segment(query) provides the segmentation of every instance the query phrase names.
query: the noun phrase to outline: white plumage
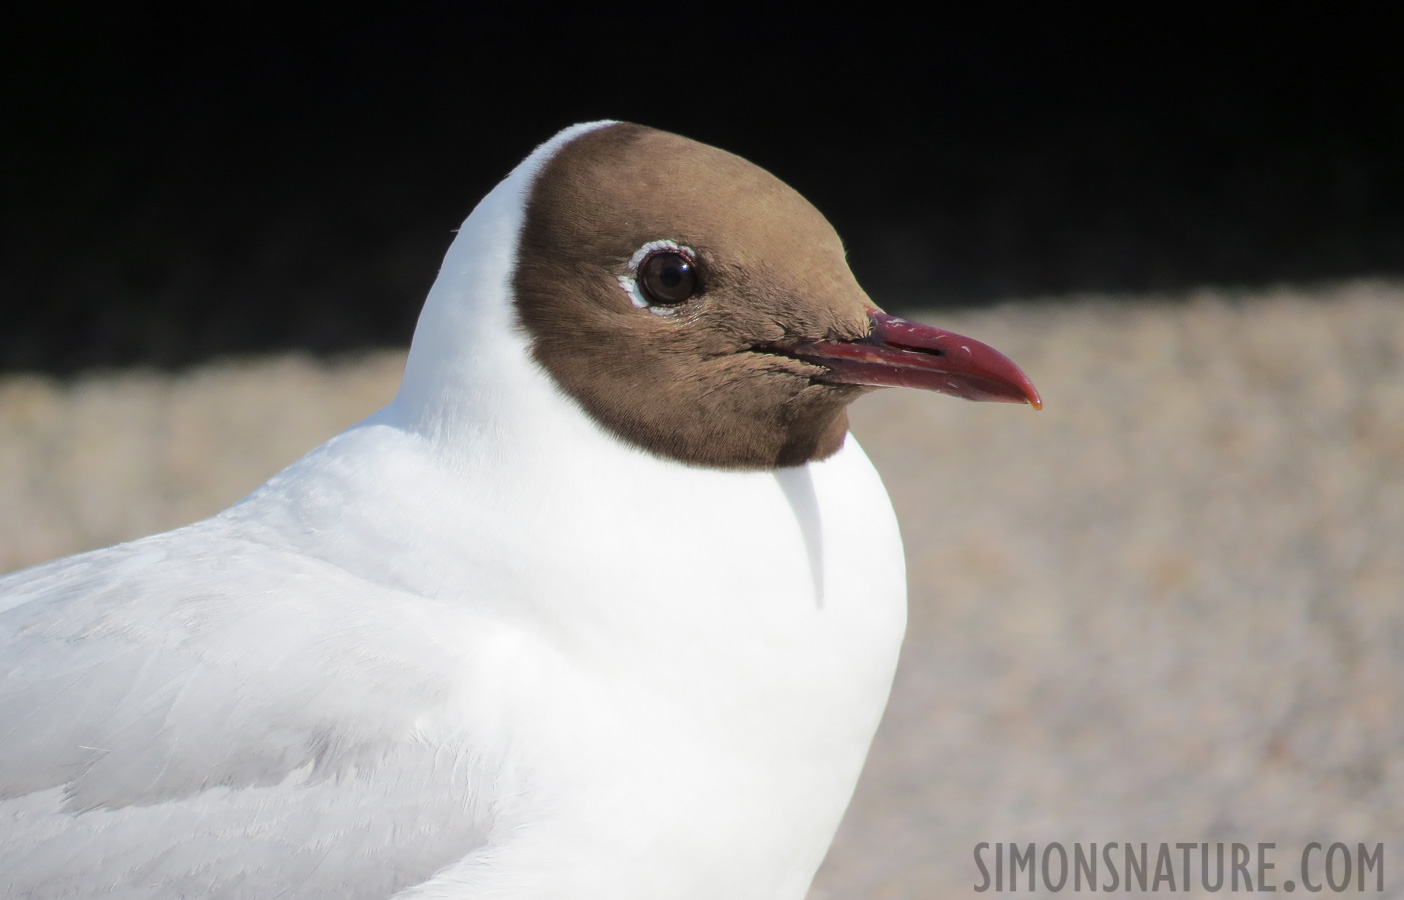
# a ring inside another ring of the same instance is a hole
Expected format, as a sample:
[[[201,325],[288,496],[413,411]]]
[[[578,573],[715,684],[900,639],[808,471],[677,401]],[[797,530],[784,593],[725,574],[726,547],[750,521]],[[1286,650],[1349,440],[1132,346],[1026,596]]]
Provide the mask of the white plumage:
[[[388,407],[304,457],[233,508],[187,528],[36,567],[0,581],[0,896],[148,898],[802,898],[850,796],[889,690],[905,619],[904,571],[896,522],[878,477],[853,438],[830,460],[766,473],[702,469],[655,457],[605,434],[532,360],[511,315],[511,278],[527,189],[539,168],[584,125],[545,143],[479,204],[455,241],[420,319],[401,392]]]

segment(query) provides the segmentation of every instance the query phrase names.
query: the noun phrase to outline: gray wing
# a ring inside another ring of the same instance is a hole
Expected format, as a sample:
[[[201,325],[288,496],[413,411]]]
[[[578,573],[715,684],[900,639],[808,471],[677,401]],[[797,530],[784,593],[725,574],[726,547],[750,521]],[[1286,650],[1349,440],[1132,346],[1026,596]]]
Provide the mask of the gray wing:
[[[458,688],[452,677],[472,623],[435,601],[376,585],[320,560],[240,538],[219,518],[174,532],[55,562],[0,579],[0,894],[6,897],[387,897],[480,846],[486,826],[479,808],[484,753],[451,714]]]

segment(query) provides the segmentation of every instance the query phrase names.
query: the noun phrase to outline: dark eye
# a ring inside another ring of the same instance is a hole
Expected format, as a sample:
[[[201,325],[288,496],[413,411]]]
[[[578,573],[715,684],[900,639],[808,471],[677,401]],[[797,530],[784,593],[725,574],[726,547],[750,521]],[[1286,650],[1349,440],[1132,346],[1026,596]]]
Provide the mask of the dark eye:
[[[682,253],[674,251],[659,251],[648,256],[638,268],[637,281],[640,291],[650,304],[669,306],[683,303],[699,292],[700,286],[694,262]]]

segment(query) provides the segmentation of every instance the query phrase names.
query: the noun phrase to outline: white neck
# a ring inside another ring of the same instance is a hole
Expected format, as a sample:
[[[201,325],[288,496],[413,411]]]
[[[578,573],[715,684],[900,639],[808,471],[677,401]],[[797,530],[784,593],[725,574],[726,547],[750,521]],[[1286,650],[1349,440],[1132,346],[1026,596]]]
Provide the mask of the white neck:
[[[537,148],[480,202],[460,229],[447,254],[418,321],[400,391],[381,417],[401,428],[422,435],[454,467],[480,457],[489,448],[497,456],[522,451],[516,424],[524,421],[559,431],[555,434],[532,434],[531,442],[569,440],[596,429],[579,408],[565,398],[534,360],[512,305],[512,281],[528,195],[537,173],[561,147],[580,135],[613,123],[604,120],[568,128]]]

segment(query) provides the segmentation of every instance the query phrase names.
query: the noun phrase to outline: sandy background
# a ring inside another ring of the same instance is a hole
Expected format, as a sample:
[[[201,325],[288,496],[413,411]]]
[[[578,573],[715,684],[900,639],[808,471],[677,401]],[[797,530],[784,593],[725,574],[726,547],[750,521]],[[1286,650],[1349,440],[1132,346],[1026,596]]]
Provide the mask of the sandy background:
[[[853,413],[855,431],[884,475],[903,525],[911,579],[911,625],[892,701],[850,813],[814,888],[813,899],[973,897],[977,841],[1276,841],[1280,885],[1306,841],[1385,842],[1386,896],[1404,892],[1404,451],[1404,286],[1359,283],[1322,289],[1114,304],[1094,299],[925,317],[998,346],[1025,367],[1047,400],[1043,413],[894,390],[863,399]],[[123,371],[63,381],[21,375],[0,377],[0,571],[168,528],[213,513],[393,395],[402,356],[382,353],[332,362],[296,357],[220,362],[177,375]]]

